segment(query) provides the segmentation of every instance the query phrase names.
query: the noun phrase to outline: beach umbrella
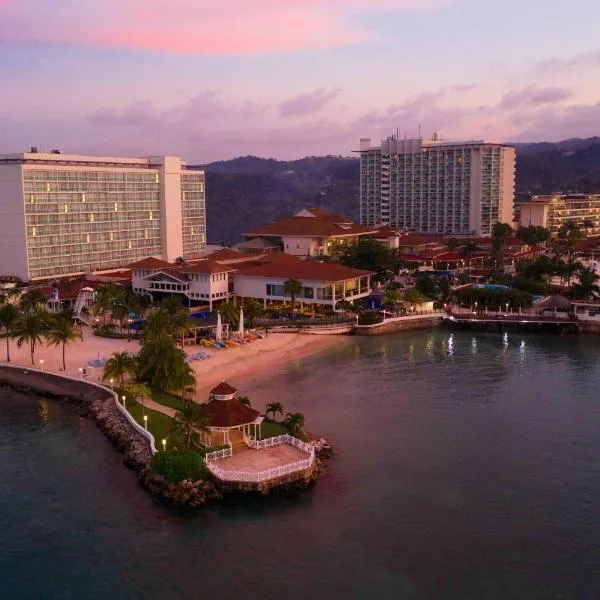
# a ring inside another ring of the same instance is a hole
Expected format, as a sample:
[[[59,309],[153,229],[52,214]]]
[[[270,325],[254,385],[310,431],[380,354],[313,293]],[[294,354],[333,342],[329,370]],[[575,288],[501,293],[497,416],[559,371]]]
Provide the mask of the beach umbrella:
[[[217,317],[217,322],[215,336],[216,341],[221,342],[222,340],[222,324],[220,312],[218,312]]]
[[[243,308],[241,308],[240,311],[239,324],[238,333],[240,337],[244,337],[244,319]]]

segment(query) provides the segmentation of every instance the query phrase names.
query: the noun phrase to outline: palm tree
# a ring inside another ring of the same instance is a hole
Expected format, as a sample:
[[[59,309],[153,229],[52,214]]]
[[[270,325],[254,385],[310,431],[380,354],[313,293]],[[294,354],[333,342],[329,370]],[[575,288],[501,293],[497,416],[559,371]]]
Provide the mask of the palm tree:
[[[577,273],[581,266],[580,262],[571,257],[570,257],[566,263],[562,264],[560,269],[561,273],[561,279],[566,276],[567,280],[567,286],[570,286],[571,280],[573,276]]]
[[[579,283],[572,286],[571,291],[572,296],[588,299],[593,296],[600,295],[600,288],[597,284],[599,277],[592,268],[582,267],[579,270]]]
[[[141,401],[143,414],[145,409],[144,400],[146,397],[151,398],[151,392],[150,388],[147,384],[143,383],[134,383],[127,386],[127,391],[136,402],[139,398]]]
[[[294,314],[295,308],[295,302],[296,296],[302,293],[303,289],[302,282],[295,278],[290,278],[283,282],[284,288],[284,293],[289,296],[290,296],[291,300],[292,310],[292,314]]]
[[[184,405],[181,409],[174,414],[173,419],[174,423],[171,430],[174,433],[180,433],[184,436],[187,446],[198,445],[192,441],[198,433],[208,433],[210,430],[208,413],[200,406],[192,401]]]
[[[273,420],[275,420],[275,414],[278,413],[283,416],[283,405],[279,402],[274,402],[266,405],[265,410],[265,416],[269,416],[269,412],[272,416]]]
[[[247,396],[239,396],[238,399],[239,403],[249,407],[251,407],[251,402],[249,397]]]
[[[292,433],[297,433],[301,431],[303,427],[305,422],[305,418],[303,414],[298,412],[294,413],[287,413],[286,418],[283,423],[286,428]]]
[[[21,310],[25,313],[32,313],[45,307],[47,302],[46,296],[40,288],[32,288],[20,297],[19,303]]]
[[[174,295],[164,297],[159,306],[159,311],[164,317],[166,321],[166,327],[171,333],[173,340],[181,339],[183,346],[183,336],[190,325],[189,320],[189,311],[182,306],[180,298]]]
[[[446,244],[448,249],[450,252],[454,252],[458,248],[459,244],[458,240],[455,238],[452,238],[448,239]]]
[[[62,369],[66,370],[65,350],[66,346],[80,337],[79,331],[72,320],[68,319],[63,316],[59,316],[51,321],[50,328],[47,333],[46,337],[49,343],[54,346],[62,345]]]
[[[243,300],[242,307],[244,311],[244,316],[247,321],[250,328],[254,327],[255,320],[261,317],[263,313],[263,307],[261,303],[257,300],[253,298],[245,298]]]
[[[34,360],[35,344],[42,344],[45,335],[48,329],[47,317],[42,311],[37,311],[32,313],[26,314],[20,320],[16,327],[17,346],[21,347],[25,343],[30,344],[31,361],[33,366],[35,364]]]
[[[98,287],[95,293],[95,300],[92,309],[92,313],[95,315],[103,315],[103,324],[106,325],[106,313],[112,311],[116,302],[123,294],[123,288],[113,283],[109,283]]]
[[[135,376],[137,369],[137,362],[135,358],[126,352],[119,352],[113,354],[111,358],[104,364],[103,381],[112,378],[119,380],[120,388],[124,389],[124,381],[125,375]]]
[[[6,350],[7,362],[10,362],[10,345],[9,343],[16,325],[18,324],[19,314],[14,304],[7,302],[0,307],[0,325],[4,330],[6,334]]]
[[[492,249],[491,256],[495,270],[498,275],[504,274],[504,266],[506,241],[513,231],[509,224],[498,222],[494,224],[492,231]]]

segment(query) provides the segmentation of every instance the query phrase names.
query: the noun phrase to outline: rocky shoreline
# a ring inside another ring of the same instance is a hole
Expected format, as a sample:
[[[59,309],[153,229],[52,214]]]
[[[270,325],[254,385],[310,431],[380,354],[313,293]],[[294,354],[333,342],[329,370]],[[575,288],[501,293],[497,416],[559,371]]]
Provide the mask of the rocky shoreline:
[[[221,489],[218,483],[208,480],[191,481],[184,480],[176,484],[167,482],[163,476],[153,471],[150,465],[152,454],[149,439],[137,431],[117,407],[112,395],[103,388],[49,374],[32,371],[23,368],[5,367],[0,369],[0,385],[4,388],[70,403],[80,415],[93,419],[105,435],[124,457],[124,463],[135,472],[142,487],[159,499],[173,506],[186,507],[200,507],[209,501],[221,499],[226,488]],[[317,459],[313,475],[308,483],[313,483],[324,469],[321,461],[333,456],[333,449],[324,437],[310,439],[310,443],[314,446]],[[297,487],[303,483],[298,482],[285,487]]]

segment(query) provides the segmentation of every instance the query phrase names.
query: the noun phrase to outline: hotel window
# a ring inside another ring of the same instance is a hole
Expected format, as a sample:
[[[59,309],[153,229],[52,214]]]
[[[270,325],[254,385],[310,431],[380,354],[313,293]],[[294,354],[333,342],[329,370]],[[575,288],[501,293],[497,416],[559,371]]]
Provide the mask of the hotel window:
[[[118,210],[118,203],[116,202],[114,202],[114,211],[117,212]]]
[[[30,194],[30,198],[29,198],[31,203],[34,203],[35,201],[35,196],[32,192],[32,194]]]
[[[65,204],[64,207],[64,213],[68,213],[68,204]]]
[[[149,220],[153,220],[153,211],[149,211]]]
[[[115,233],[111,232],[109,234],[109,239],[110,241],[114,241],[114,234]]]
[[[81,196],[81,200],[84,204],[86,201],[86,194],[84,193],[83,192]]]
[[[36,227],[32,227],[31,231],[31,235],[34,236],[36,236]]]
[[[94,215],[95,214],[91,213],[89,215],[89,220],[90,222],[94,222]]]
[[[128,249],[130,249],[131,251],[132,247],[132,243],[131,241],[132,240],[128,241]]]
[[[86,234],[86,242],[89,243],[90,241],[90,234],[88,234],[90,233]]]

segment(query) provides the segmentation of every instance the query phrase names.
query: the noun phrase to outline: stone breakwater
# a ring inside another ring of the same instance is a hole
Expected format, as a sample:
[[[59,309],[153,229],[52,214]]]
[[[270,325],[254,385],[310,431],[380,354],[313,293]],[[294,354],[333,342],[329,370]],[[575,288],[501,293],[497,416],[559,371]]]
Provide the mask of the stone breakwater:
[[[124,463],[135,471],[142,487],[157,497],[171,504],[181,506],[200,506],[209,500],[221,498],[221,494],[211,481],[183,481],[177,484],[168,483],[162,476],[154,472],[149,465],[152,455],[149,440],[136,430],[117,407],[113,395],[104,388],[50,374],[19,368],[3,366],[0,369],[0,385],[28,394],[33,394],[71,404],[80,415],[93,419],[106,436],[124,457]]]

